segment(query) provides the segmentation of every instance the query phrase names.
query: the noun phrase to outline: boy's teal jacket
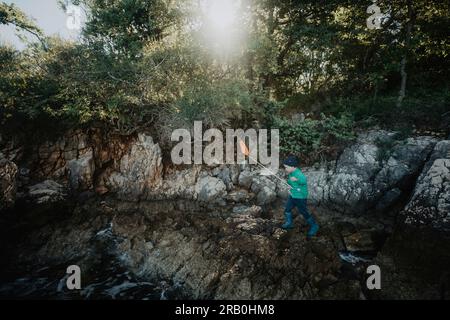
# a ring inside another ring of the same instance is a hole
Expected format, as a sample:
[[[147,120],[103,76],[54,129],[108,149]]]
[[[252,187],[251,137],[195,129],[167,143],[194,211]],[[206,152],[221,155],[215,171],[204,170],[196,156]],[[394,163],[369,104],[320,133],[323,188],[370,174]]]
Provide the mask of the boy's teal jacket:
[[[307,177],[306,179],[306,177],[299,168],[296,168],[295,170],[288,175],[288,184],[293,188],[290,190],[292,198],[297,199],[307,199],[308,195]],[[298,180],[296,181],[292,181],[291,178],[294,177]]]

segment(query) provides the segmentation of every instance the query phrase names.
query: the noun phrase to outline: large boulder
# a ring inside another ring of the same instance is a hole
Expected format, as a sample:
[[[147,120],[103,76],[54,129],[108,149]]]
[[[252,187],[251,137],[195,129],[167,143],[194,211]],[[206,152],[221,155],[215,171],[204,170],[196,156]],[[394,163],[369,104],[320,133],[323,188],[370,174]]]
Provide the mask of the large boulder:
[[[16,187],[16,180],[18,169],[15,163],[4,158],[2,158],[0,153],[0,210],[12,207],[15,202],[17,185]]]
[[[376,189],[376,194],[373,195],[376,200],[380,194],[384,194],[386,190],[390,190],[396,188],[406,191],[410,190],[411,185],[413,181],[418,175],[427,158],[430,154],[437,141],[434,137],[422,136],[421,137],[409,138],[396,144],[392,149],[389,158],[383,162],[383,167],[377,174],[374,181]]]
[[[400,213],[400,222],[379,253],[374,263],[379,265],[384,275],[383,288],[372,293],[375,298],[394,299],[448,299],[448,292],[444,289],[450,287],[450,183],[450,140],[445,140],[437,143],[422,170],[418,178],[409,201]]]
[[[130,151],[124,155],[119,161],[119,169],[110,175],[107,183],[107,187],[114,192],[116,192],[119,198],[129,200],[138,200],[144,198],[149,191],[157,186],[161,183],[162,171],[163,167],[162,162],[161,150],[158,144],[153,141],[152,137],[142,133],[139,133],[136,141],[132,145]]]
[[[275,192],[277,186],[275,182],[271,180],[268,176],[258,175],[254,175],[252,179],[251,190],[253,193],[257,194],[266,187],[267,187]]]
[[[335,163],[329,163],[318,168],[305,168],[304,172],[308,179],[309,196],[313,203],[324,206],[341,213],[348,213],[361,214],[373,209],[382,211],[387,209],[396,203],[404,192],[408,192],[415,178],[420,174],[420,170],[426,161],[437,141],[435,138],[426,136],[411,138],[404,140],[396,140],[396,133],[379,130],[375,130],[360,135],[355,144],[345,149]]]
[[[450,140],[446,140],[440,142],[436,145],[430,158],[424,167],[422,172],[419,177],[412,196],[409,202],[402,213],[405,215],[405,223],[413,225],[427,225],[439,229],[450,230]]]
[[[329,184],[328,178],[332,176],[332,172],[325,167],[320,167],[318,168],[312,167],[308,168],[301,169],[307,178],[308,186],[308,194],[309,201],[315,205],[320,205],[323,203],[328,204]],[[280,192],[283,191],[287,193],[288,188],[284,187],[282,183],[280,183]]]
[[[372,131],[359,135],[356,143],[345,149],[337,161],[336,168],[336,174],[354,174],[367,179],[375,174],[380,168],[380,163],[378,160],[378,154],[379,148],[377,144],[380,141],[391,141],[394,133],[392,133],[381,130],[379,131]]]
[[[276,200],[277,194],[276,189],[278,185],[267,176],[255,175],[252,180],[251,191],[256,194],[256,203],[259,205],[265,205],[270,203]]]

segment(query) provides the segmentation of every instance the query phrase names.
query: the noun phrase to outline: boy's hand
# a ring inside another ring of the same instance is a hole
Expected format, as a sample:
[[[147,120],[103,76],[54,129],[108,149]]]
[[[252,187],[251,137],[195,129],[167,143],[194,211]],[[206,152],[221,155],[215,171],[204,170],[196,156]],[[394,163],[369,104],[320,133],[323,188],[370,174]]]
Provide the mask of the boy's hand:
[[[294,181],[298,181],[298,179],[294,177],[291,177],[290,180],[296,182]]]

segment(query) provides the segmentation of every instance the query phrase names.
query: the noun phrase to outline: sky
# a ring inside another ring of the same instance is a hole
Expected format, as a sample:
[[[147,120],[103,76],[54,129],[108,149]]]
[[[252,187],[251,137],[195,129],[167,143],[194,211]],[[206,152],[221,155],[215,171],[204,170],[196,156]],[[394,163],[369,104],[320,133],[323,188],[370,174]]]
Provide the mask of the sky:
[[[69,17],[59,6],[57,0],[4,0],[2,1],[8,4],[14,4],[22,10],[28,17],[33,19],[38,27],[40,27],[46,36],[57,35],[65,39],[75,39],[79,36],[79,31],[67,29],[66,22]],[[0,42],[10,44],[20,50],[24,48],[25,44],[15,35],[16,33],[14,26],[8,25],[0,25]],[[29,39],[34,41],[34,37],[30,36]]]

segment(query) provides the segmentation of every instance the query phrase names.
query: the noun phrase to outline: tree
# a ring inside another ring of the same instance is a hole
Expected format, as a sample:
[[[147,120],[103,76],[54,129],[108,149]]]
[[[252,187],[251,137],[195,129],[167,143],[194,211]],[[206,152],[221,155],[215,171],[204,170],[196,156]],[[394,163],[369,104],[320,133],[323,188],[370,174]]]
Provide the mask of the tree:
[[[28,32],[37,37],[45,48],[45,43],[42,32],[22,11],[13,4],[9,5],[1,1],[0,6],[0,24],[9,24],[14,25],[17,29],[24,30]]]
[[[177,12],[170,0],[76,0],[72,3],[83,5],[88,14],[88,19],[84,28],[83,33],[87,41],[92,44],[98,43],[109,52],[125,55],[129,58],[139,57],[141,49],[150,41],[160,40],[169,33],[177,18]]]

